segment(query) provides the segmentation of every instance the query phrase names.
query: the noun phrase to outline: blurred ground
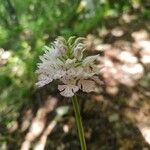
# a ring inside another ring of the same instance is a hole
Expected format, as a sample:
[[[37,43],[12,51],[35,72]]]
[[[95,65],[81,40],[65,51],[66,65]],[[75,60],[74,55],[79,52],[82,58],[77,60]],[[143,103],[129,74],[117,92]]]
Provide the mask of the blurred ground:
[[[47,28],[49,24],[45,21],[47,16],[39,15],[42,20],[37,20],[37,24],[31,23],[31,29],[33,29],[33,34],[30,30],[30,26],[24,22],[19,23],[27,27],[22,29],[4,30],[5,25],[0,26],[1,39],[0,52],[0,65],[1,69],[0,76],[0,105],[0,149],[5,150],[29,150],[27,149],[42,150],[46,149],[55,150],[79,150],[80,146],[76,132],[71,102],[61,97],[58,92],[55,85],[50,85],[38,90],[33,87],[36,80],[35,75],[36,64],[38,56],[42,53],[41,48],[45,43],[49,43],[58,34],[68,36],[72,34],[86,36],[86,43],[88,51],[90,54],[100,53],[101,55],[96,65],[103,64],[104,68],[101,73],[100,77],[104,83],[98,88],[98,92],[89,94],[82,93],[78,93],[84,125],[88,150],[150,150],[150,59],[150,41],[148,13],[147,8],[148,6],[146,2],[135,1],[129,6],[130,3],[119,3],[113,6],[110,1],[104,1],[96,11],[97,15],[91,19],[85,20],[85,23],[80,23],[80,17],[83,18],[82,6],[86,5],[84,0],[82,5],[73,5],[81,14],[76,14],[72,19],[71,17],[65,20],[69,15],[61,19],[53,14],[55,22],[51,27],[54,31]],[[28,9],[34,14],[37,6],[36,0]],[[119,12],[116,16],[105,15],[116,10]],[[8,24],[18,24],[17,19],[13,19],[12,23],[8,18]],[[53,27],[60,22],[60,31]],[[43,1],[41,8],[47,8]],[[47,14],[50,20],[52,19],[51,13]],[[64,7],[61,13],[66,11]],[[103,17],[100,15],[104,11]],[[77,20],[73,21],[74,18],[78,18]],[[41,33],[36,32],[40,29]],[[17,10],[22,8],[18,6]],[[99,12],[100,8],[104,10]],[[92,13],[92,9],[88,12]],[[17,3],[19,6],[23,6]],[[66,4],[71,5],[71,3]]]

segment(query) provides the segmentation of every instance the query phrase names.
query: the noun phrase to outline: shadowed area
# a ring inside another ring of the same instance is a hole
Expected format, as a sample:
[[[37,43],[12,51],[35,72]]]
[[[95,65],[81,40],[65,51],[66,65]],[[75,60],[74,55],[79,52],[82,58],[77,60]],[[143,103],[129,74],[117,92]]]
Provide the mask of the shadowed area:
[[[149,18],[150,12],[148,0],[121,1],[107,0],[76,0],[59,0],[51,1],[45,0],[41,1],[33,0],[22,1],[16,0],[0,1],[0,150],[31,150],[80,150],[80,146],[78,138],[72,105],[70,100],[60,96],[59,92],[57,88],[57,83],[53,83],[42,88],[38,89],[34,86],[37,80],[37,76],[35,73],[39,55],[43,54],[42,46],[46,45],[50,46],[50,44],[57,36],[61,35],[67,38],[73,35],[86,37],[85,42],[87,49],[86,54],[101,54],[96,63],[98,66],[103,65],[99,78],[104,82],[98,86],[96,93],[87,94],[79,91],[77,96],[79,100],[85,131],[87,146],[89,150],[150,150],[150,66],[150,37]]]

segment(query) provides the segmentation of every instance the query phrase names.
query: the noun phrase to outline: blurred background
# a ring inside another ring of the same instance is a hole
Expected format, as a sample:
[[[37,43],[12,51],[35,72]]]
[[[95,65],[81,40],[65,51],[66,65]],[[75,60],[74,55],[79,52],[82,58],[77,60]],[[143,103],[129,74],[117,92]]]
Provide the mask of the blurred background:
[[[60,96],[56,85],[52,84],[41,89],[36,89],[35,84],[37,77],[35,73],[39,55],[44,54],[42,49],[44,45],[49,45],[56,37],[61,35],[67,38],[73,35],[86,37],[87,53],[93,54],[100,53],[101,55],[97,63],[106,66],[100,76],[104,84],[98,87],[98,92],[88,94],[82,93],[78,93],[83,119],[88,150],[150,150],[150,33],[150,4],[148,0],[41,0],[27,0],[23,1],[19,0],[0,0],[0,150],[27,150],[31,149],[36,150],[80,150],[80,147],[76,131],[73,110],[70,101]]]

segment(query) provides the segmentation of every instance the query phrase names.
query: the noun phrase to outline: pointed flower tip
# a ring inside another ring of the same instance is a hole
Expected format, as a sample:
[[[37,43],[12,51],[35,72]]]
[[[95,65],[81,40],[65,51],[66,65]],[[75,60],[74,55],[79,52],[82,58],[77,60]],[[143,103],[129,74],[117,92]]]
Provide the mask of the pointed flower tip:
[[[86,57],[83,61],[83,65],[89,65],[95,63],[93,62],[99,58],[99,53],[98,55],[90,56]]]
[[[76,45],[86,39],[87,38],[81,37],[80,37],[76,39],[74,43]]]
[[[65,38],[61,36],[58,36],[56,39],[56,41],[62,42],[62,43],[66,44],[67,42]]]
[[[52,45],[53,47],[51,48],[47,46],[44,46],[45,52],[42,56],[40,56],[41,63],[38,63],[38,67],[37,71],[36,71],[39,77],[38,76],[38,81],[36,84],[37,87],[41,87],[47,84],[48,84],[54,80],[58,80],[63,84],[58,86],[58,90],[59,90],[61,95],[67,97],[72,97],[79,89],[85,92],[90,92],[94,90],[95,88],[95,81],[91,78],[94,76],[99,74],[99,73],[95,68],[97,67],[94,65],[94,61],[99,57],[99,54],[94,56],[82,57],[84,56],[83,52],[85,49],[85,44],[84,44],[80,41],[86,38],[79,37],[76,40],[74,36],[68,39],[68,41],[66,41],[64,37],[59,37],[54,41]],[[70,46],[68,42],[70,42]]]
[[[42,49],[45,53],[52,50],[51,48],[46,45],[44,45],[43,49]]]

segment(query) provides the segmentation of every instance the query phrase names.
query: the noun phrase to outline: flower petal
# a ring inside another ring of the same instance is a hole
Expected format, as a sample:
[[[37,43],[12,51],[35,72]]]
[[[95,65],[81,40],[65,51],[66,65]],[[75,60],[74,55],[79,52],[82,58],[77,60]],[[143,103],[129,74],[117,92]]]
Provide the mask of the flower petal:
[[[81,43],[77,44],[77,45],[74,49],[74,56],[77,60],[81,60],[83,56],[83,52],[85,49],[85,45]]]
[[[60,92],[61,90],[60,94],[63,96],[68,97],[72,97],[76,91],[77,92],[79,89],[79,87],[74,85],[58,85],[58,88]]]
[[[39,80],[36,84],[37,87],[41,87],[53,81],[54,80],[50,77],[46,75],[42,74],[40,74],[38,78],[38,80]]]
[[[58,56],[62,56],[66,51],[65,45],[64,42],[65,39],[61,37],[58,37],[54,42],[54,44],[53,45],[56,52],[57,57]]]
[[[100,79],[98,76],[93,76],[91,79],[95,81],[97,84],[102,85],[105,83],[101,80]]]
[[[96,85],[94,81],[90,80],[80,79],[78,83],[79,88],[83,91],[86,92],[90,92],[95,91],[96,87]]]
[[[89,65],[93,64],[95,60],[99,57],[99,54],[94,56],[89,56],[84,59],[83,62],[83,66]]]

